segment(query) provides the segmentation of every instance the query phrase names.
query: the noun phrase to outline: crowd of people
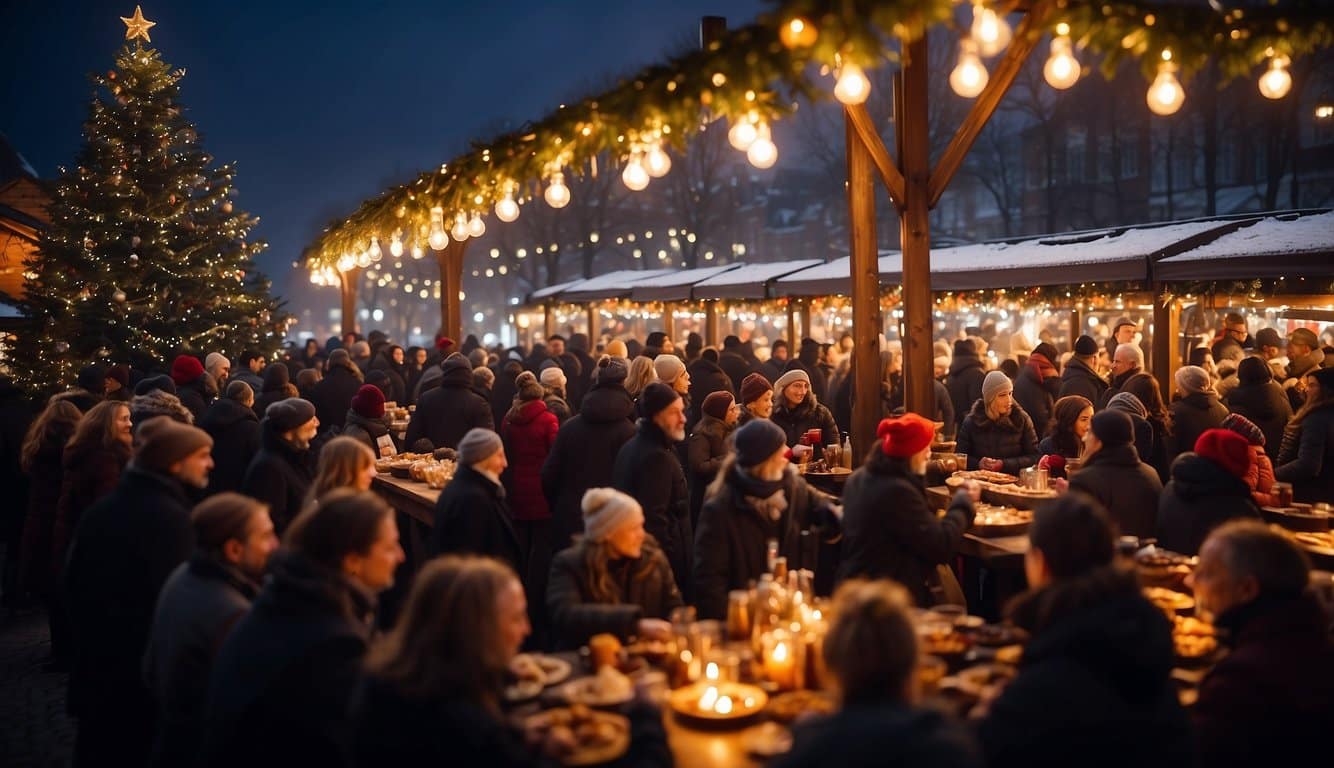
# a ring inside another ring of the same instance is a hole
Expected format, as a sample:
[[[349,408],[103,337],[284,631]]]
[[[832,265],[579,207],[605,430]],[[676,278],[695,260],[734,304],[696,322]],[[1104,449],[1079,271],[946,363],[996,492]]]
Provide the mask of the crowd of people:
[[[1311,330],[1246,332],[1245,319],[1228,315],[1218,340],[1174,373],[1175,395],[1165,403],[1128,320],[1104,344],[1082,335],[1064,355],[1048,341],[1000,366],[976,336],[938,345],[935,419],[904,412],[899,354],[885,353],[878,438],[837,498],[814,486],[793,466],[845,444],[851,411],[851,361],[845,344],[774,344],[763,362],[751,343],[730,335],[719,349],[653,332],[645,341],[554,336],[530,349],[485,349],[473,338],[405,349],[378,332],[304,344],[271,361],[261,353],[181,355],[157,372],[91,364],[34,416],[8,381],[0,380],[4,425],[16,438],[6,468],[23,497],[18,554],[4,594],[31,596],[50,611],[53,666],[70,669],[69,708],[78,721],[76,765],[387,764],[424,756],[463,765],[525,765],[537,759],[500,716],[506,666],[519,649],[575,649],[596,634],[668,640],[672,609],[690,603],[702,619],[725,617],[729,593],[752,586],[779,556],[835,594],[836,616],[823,652],[841,693],[842,712],[799,733],[786,765],[820,765],[830,749],[854,745],[847,764],[872,764],[895,754],[941,765],[1053,764],[1092,744],[1109,764],[1143,757],[1176,765],[1198,752],[1223,765],[1250,762],[1292,733],[1318,733],[1331,722],[1334,670],[1328,620],[1307,590],[1304,554],[1260,523],[1259,507],[1277,502],[1286,482],[1296,502],[1334,501],[1334,376]],[[967,482],[938,516],[926,498],[931,445],[952,436],[969,468],[1011,473],[1041,465],[1068,494],[1036,512],[1025,568],[1029,589],[1009,607],[1009,618],[1032,635],[1019,675],[972,732],[916,707],[916,644],[908,607],[961,602],[951,569],[981,491]],[[1120,535],[1154,538],[1166,549],[1200,557],[1195,593],[1236,646],[1208,677],[1188,718],[1172,690],[1170,628],[1112,556]],[[392,508],[371,490],[376,458],[392,450],[447,454],[458,467],[439,497],[426,549],[434,559],[411,572]],[[659,712],[644,700],[633,706],[635,764],[669,764]],[[403,436],[394,429],[387,405],[414,406]],[[380,600],[393,587],[407,599]]]

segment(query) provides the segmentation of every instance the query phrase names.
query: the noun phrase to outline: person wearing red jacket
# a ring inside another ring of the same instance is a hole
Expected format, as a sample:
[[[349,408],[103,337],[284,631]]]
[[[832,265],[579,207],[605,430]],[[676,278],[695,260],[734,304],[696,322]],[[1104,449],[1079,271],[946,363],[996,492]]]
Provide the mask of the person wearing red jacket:
[[[552,514],[543,492],[541,470],[556,441],[559,425],[556,415],[549,410],[544,400],[545,390],[532,372],[525,371],[515,379],[517,394],[500,427],[509,463],[504,483],[527,572],[524,576],[536,637],[540,640],[544,634],[546,585],[553,555]]]

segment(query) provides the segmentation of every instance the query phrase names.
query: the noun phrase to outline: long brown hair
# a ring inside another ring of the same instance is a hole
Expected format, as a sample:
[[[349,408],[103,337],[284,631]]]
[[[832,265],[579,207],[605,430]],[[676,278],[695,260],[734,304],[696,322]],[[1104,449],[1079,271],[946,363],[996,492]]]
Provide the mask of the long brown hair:
[[[104,401],[97,404],[87,412],[79,423],[75,433],[66,446],[66,455],[78,456],[93,451],[105,451],[124,459],[122,465],[130,459],[131,447],[121,440],[116,423],[122,409],[128,414],[129,403],[121,401]]]
[[[844,705],[903,700],[905,689],[918,662],[918,642],[909,614],[913,602],[906,589],[894,582],[886,580],[869,581],[855,579],[842,584],[834,594],[834,618],[825,639],[822,654],[827,667],[836,679]]]
[[[502,650],[497,604],[500,593],[519,579],[509,567],[492,559],[473,556],[444,556],[428,562],[417,575],[398,625],[368,654],[367,669],[405,695],[417,698],[445,696],[477,703],[499,718],[498,698],[509,661]]]
[[[1085,409],[1094,407],[1088,399],[1078,395],[1071,395],[1058,399],[1054,404],[1052,417],[1049,427],[1049,433],[1057,450],[1076,458],[1082,455],[1083,444],[1074,433],[1074,426]]]
[[[610,575],[608,564],[615,556],[607,541],[594,541],[583,535],[576,537],[573,546],[578,554],[588,578],[590,596],[594,602],[605,604],[620,604],[623,597]],[[641,555],[637,566],[631,576],[632,580],[642,580],[654,571],[654,560],[660,549],[656,541],[651,534],[646,534],[643,542]]]
[[[353,487],[358,474],[375,462],[375,456],[368,446],[356,439],[348,436],[335,437],[320,450],[316,476],[309,489],[303,504],[303,508],[308,508],[333,489]]]
[[[21,449],[21,467],[26,472],[30,472],[39,455],[45,446],[54,441],[64,445],[75,433],[83,413],[72,403],[65,399],[53,398],[48,405],[29,427]]]
[[[1304,420],[1312,411],[1330,404],[1334,402],[1334,388],[1326,387],[1322,385],[1320,388],[1320,396],[1315,399],[1308,398],[1306,402],[1300,407],[1294,415],[1290,423],[1293,425],[1301,424]]]
[[[1146,373],[1140,373],[1132,376],[1124,382],[1121,391],[1127,392],[1135,396],[1143,405],[1148,413],[1150,421],[1156,421],[1164,426],[1167,435],[1172,434],[1172,422],[1171,415],[1165,405],[1157,383],[1152,376]]]

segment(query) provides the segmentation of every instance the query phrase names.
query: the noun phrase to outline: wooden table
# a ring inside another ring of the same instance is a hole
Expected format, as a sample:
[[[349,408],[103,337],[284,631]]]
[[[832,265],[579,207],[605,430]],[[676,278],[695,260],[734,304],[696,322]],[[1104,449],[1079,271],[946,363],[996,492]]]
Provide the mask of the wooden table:
[[[440,491],[429,488],[425,483],[394,477],[388,474],[377,474],[372,483],[372,489],[394,509],[405,559],[396,571],[394,587],[381,594],[377,621],[382,628],[389,628],[396,618],[399,609],[405,601],[413,576],[428,559],[428,543],[434,520],[434,510]]]
[[[377,474],[372,483],[372,489],[379,493],[395,509],[408,515],[428,526],[433,525],[435,506],[441,491],[431,488],[425,483],[395,477],[389,474]]]

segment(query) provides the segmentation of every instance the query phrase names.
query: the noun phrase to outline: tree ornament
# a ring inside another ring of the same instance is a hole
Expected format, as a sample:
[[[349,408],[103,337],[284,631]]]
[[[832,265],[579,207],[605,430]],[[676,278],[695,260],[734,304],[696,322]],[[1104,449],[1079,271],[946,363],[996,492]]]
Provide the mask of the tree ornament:
[[[136,248],[140,245],[141,241],[141,237],[135,235],[130,238],[132,247]]]
[[[233,203],[229,200],[222,203],[221,210],[225,213],[230,215],[233,211]]]
[[[137,253],[131,253],[128,258],[132,266],[138,266],[139,261],[139,257]]]
[[[144,18],[140,6],[136,5],[135,12],[132,17],[120,17],[127,27],[125,40],[127,41],[142,37],[143,40],[151,43],[151,39],[148,30],[157,24]]]
[[[118,303],[125,303],[127,299],[127,296],[123,290],[117,288],[112,295],[113,300]]]
[[[63,354],[69,350],[69,344],[64,341],[58,341],[53,345],[57,353]]]

